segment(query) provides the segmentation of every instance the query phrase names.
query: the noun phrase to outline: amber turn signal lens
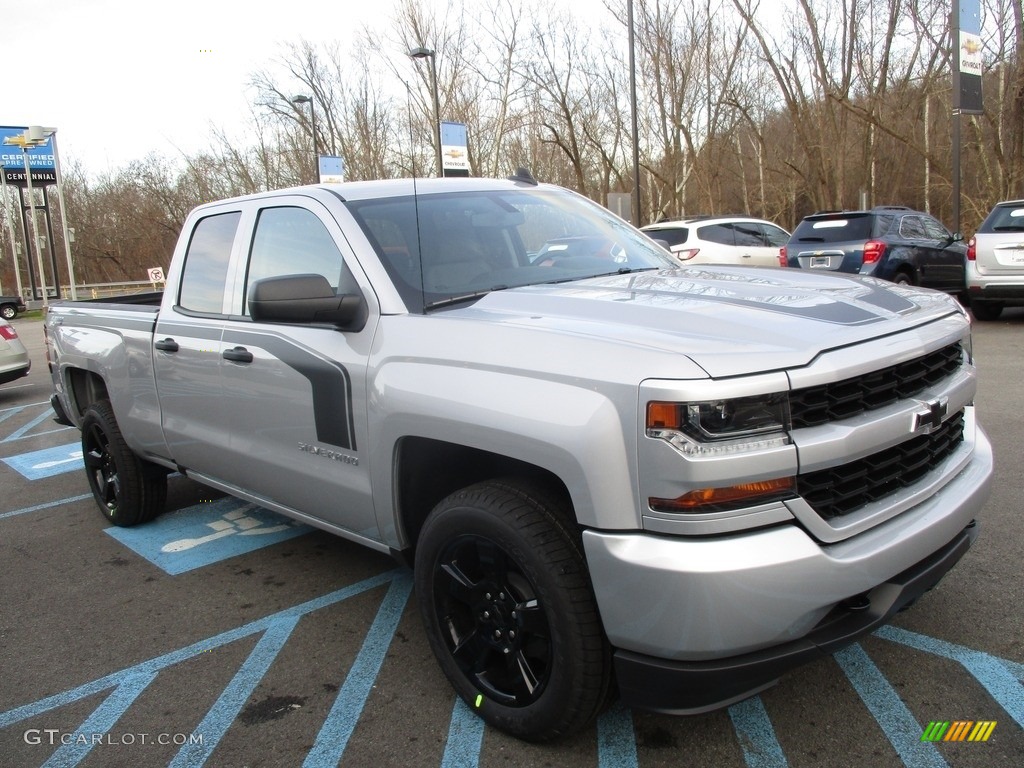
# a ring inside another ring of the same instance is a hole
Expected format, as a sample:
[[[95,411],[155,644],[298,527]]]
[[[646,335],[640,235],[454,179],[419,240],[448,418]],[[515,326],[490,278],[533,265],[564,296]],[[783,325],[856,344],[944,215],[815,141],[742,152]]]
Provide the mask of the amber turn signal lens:
[[[692,513],[717,511],[751,503],[761,503],[785,497],[795,492],[795,477],[784,477],[770,480],[724,487],[693,490],[675,499],[649,498],[649,505],[654,511]]]
[[[682,425],[679,404],[666,402],[649,402],[647,412],[647,421],[646,425],[647,429],[680,429]]]

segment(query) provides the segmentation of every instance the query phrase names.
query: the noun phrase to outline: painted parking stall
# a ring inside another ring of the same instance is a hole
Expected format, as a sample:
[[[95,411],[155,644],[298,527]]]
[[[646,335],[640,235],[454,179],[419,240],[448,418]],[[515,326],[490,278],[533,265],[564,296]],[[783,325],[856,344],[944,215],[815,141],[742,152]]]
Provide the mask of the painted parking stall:
[[[172,576],[300,536],[310,531],[309,527],[239,499],[226,497],[165,514],[148,524],[127,528],[109,527],[104,532]]]
[[[1024,752],[1024,669],[1019,652],[1020,612],[1013,579],[1020,577],[1012,555],[1019,547],[1020,479],[1008,471],[982,523],[982,537],[959,573],[921,601],[908,616],[764,693],[713,715],[683,719],[633,712],[615,704],[587,732],[567,743],[547,747],[522,744],[487,728],[444,682],[423,639],[407,573],[385,558],[237,499],[220,496],[179,476],[171,478],[169,511],[149,524],[129,529],[110,528],[96,509],[80,466],[78,432],[53,424],[43,364],[38,388],[0,402],[0,761],[6,765],[346,765],[531,766],[545,763],[570,768],[688,765],[757,766],[1015,766]],[[1014,327],[986,326],[975,335],[975,349],[995,366],[993,389],[1013,393],[1017,365],[993,357],[985,334],[999,334],[1015,350],[1024,319]],[[987,420],[1004,456],[1017,446],[1012,417]],[[168,745],[142,742],[145,735],[171,735]]]

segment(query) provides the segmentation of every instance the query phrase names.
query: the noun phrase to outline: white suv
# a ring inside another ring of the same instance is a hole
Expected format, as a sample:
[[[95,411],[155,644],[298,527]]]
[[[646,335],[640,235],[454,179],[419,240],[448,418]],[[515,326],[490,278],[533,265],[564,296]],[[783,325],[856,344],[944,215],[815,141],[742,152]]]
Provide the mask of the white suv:
[[[967,254],[966,284],[971,311],[977,320],[984,321],[996,320],[1006,305],[1024,305],[1024,200],[1012,200],[997,203],[969,242]]]
[[[684,264],[724,264],[779,267],[779,249],[787,244],[791,233],[769,221],[741,216],[696,216],[677,220],[660,222],[642,227],[642,231],[652,238],[667,243],[670,251]]]

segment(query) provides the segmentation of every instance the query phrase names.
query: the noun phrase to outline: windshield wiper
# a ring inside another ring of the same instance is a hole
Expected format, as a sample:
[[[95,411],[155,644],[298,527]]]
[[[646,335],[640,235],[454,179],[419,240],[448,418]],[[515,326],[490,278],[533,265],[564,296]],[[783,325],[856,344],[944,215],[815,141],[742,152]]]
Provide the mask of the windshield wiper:
[[[634,268],[630,267],[620,267],[615,271],[591,276],[594,277],[601,277],[613,275],[622,275],[641,272],[654,270],[656,271],[661,268],[652,265],[651,267]]]
[[[541,283],[537,285],[547,285],[558,284],[608,276],[615,275],[619,275],[649,271],[657,271],[662,267],[652,266],[650,267],[635,268],[627,267],[620,267],[616,271],[603,273],[591,274],[579,274],[545,281]]]
[[[510,286],[502,284],[492,287],[488,289],[449,297],[437,300],[424,306],[424,311],[476,300],[493,292],[507,289]]]

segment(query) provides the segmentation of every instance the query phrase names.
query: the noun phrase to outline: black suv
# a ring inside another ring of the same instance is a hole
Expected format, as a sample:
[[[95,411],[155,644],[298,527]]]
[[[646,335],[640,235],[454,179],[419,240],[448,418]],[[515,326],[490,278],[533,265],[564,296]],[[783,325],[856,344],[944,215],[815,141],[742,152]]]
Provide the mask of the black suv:
[[[797,227],[786,246],[780,250],[780,265],[813,270],[835,271],[872,276],[897,283],[918,285],[960,295],[965,292],[965,267],[967,248],[960,233],[950,233],[938,220],[928,214],[904,207],[884,206],[862,211],[826,211],[805,217]]]

